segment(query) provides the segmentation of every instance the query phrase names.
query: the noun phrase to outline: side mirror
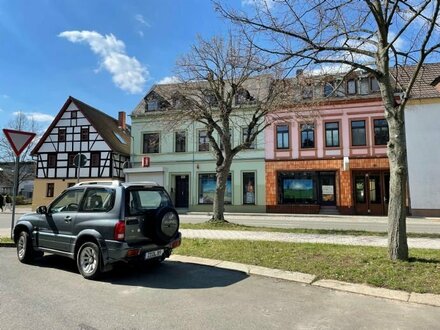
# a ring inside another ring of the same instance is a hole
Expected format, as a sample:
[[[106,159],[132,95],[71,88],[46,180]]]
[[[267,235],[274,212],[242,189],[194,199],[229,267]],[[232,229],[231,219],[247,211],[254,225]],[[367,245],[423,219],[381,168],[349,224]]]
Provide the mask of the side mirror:
[[[40,206],[36,209],[36,213],[41,214],[47,214],[48,211],[46,206]]]

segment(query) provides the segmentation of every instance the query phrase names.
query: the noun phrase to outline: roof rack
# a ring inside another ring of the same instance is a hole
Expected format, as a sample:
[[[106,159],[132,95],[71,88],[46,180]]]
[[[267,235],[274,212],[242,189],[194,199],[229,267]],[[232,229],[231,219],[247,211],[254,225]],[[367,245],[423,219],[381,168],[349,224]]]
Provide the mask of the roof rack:
[[[85,181],[75,184],[75,186],[92,185],[98,185],[115,186],[120,186],[121,184],[122,183],[118,180],[114,180],[108,181],[102,180],[104,181]]]
[[[158,187],[160,186],[157,182],[151,181],[140,181],[138,182],[125,182],[121,184],[125,187],[134,186],[154,187]]]

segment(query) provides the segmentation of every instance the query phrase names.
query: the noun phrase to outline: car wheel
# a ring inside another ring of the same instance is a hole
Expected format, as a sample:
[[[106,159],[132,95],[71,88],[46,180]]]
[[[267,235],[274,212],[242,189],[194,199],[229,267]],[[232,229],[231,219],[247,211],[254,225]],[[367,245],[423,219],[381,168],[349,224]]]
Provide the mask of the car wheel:
[[[84,278],[89,279],[97,279],[101,273],[100,269],[101,263],[100,249],[95,243],[91,242],[86,242],[82,244],[77,254],[77,266],[79,271]]]
[[[22,231],[19,235],[17,242],[17,255],[20,262],[24,263],[28,263],[32,261],[33,260],[32,241],[29,235],[26,231]]]

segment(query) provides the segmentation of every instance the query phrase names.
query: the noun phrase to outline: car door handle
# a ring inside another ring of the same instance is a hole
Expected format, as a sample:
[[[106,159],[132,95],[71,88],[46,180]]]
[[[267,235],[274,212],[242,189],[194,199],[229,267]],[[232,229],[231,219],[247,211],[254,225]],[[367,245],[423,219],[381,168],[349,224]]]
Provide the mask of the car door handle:
[[[70,216],[66,216],[64,219],[65,222],[68,223],[72,221],[71,217]]]

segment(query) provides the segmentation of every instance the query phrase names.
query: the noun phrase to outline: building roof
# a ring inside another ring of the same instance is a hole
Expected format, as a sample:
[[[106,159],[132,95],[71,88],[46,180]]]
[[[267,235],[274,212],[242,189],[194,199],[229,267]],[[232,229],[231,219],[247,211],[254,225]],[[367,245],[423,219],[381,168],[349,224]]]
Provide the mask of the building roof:
[[[131,141],[130,132],[130,125],[125,130],[120,127],[118,120],[95,108],[71,96],[70,95],[56,117],[39,141],[35,148],[31,152],[32,155],[37,154],[39,149],[59,120],[72,101],[74,103],[113,151],[128,156],[130,153],[130,145]],[[121,140],[117,137],[121,137]]]

